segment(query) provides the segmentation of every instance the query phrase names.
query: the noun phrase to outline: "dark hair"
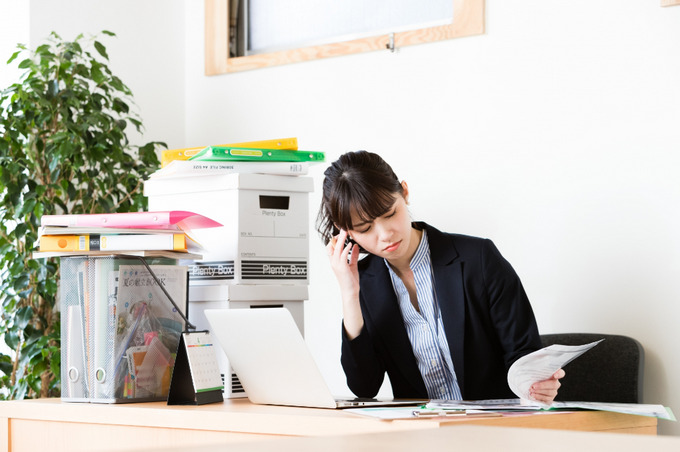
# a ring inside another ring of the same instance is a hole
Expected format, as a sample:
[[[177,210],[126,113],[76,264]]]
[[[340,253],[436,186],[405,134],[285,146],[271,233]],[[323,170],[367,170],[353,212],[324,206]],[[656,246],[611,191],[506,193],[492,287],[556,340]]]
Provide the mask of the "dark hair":
[[[391,167],[379,155],[362,150],[344,154],[329,166],[324,173],[322,200],[317,219],[317,229],[324,243],[327,244],[333,236],[339,233],[339,228],[346,230],[352,230],[352,214],[356,215],[360,220],[369,222],[385,214],[393,205],[398,194],[403,196],[403,187]]]

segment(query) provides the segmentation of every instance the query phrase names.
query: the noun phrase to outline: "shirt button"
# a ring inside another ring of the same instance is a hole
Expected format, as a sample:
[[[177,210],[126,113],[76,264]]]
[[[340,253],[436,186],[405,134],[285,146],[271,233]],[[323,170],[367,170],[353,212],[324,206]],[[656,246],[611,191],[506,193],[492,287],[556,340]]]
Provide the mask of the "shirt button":
[[[443,394],[446,392],[446,388],[443,386],[441,387],[440,388],[440,393]]]
[[[434,359],[432,359],[431,362],[431,366],[432,368],[436,368],[437,366],[437,361]]]

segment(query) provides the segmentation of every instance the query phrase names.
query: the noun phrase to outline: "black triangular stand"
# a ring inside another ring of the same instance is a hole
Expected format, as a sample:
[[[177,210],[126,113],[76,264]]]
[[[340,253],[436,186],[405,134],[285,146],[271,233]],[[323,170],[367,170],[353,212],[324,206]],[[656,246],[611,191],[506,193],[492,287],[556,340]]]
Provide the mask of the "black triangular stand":
[[[221,402],[223,401],[223,390],[219,389],[204,391],[196,391],[185,340],[185,334],[192,334],[192,332],[186,332],[181,334],[177,352],[169,391],[167,405],[198,405]],[[217,365],[215,361],[214,365]]]

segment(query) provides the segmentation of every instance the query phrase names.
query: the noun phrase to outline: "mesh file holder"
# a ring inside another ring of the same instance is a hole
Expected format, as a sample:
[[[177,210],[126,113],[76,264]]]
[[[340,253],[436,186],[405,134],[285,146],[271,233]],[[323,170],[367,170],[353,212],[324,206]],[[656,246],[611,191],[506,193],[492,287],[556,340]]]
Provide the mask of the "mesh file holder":
[[[75,402],[116,403],[166,400],[180,336],[185,327],[184,314],[178,311],[177,305],[186,313],[187,287],[187,267],[177,265],[177,260],[165,258],[143,258],[110,255],[112,256],[88,256],[62,257],[60,287],[62,354],[61,370],[62,400]]]

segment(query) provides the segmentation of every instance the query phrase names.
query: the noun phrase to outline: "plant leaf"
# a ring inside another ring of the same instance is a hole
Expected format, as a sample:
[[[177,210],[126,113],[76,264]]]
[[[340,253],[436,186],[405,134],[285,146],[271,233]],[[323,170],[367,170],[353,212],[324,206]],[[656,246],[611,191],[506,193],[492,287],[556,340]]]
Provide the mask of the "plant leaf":
[[[24,306],[17,311],[15,318],[15,325],[22,330],[28,325],[32,318],[34,314],[33,310],[31,306]]]
[[[21,52],[21,50],[18,50],[13,53],[7,61],[6,64],[8,65],[12,63],[18,56]]]
[[[99,54],[108,60],[109,59],[105,46],[98,41],[96,41],[95,40],[94,45]]]

